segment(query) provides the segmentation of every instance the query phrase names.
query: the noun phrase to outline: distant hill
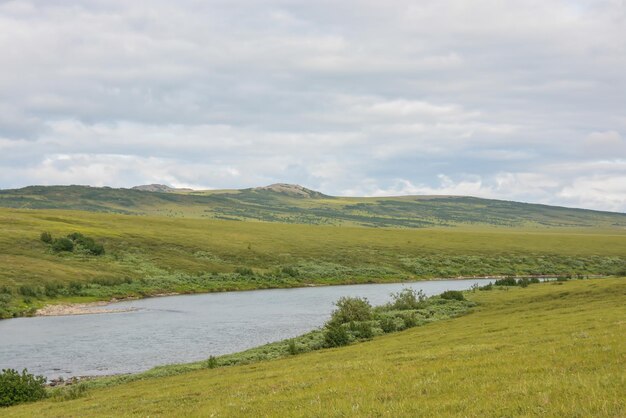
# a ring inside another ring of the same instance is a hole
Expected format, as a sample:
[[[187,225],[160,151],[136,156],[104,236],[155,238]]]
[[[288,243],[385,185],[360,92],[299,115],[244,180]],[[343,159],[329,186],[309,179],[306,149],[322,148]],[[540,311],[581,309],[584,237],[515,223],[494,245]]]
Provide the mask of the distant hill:
[[[298,185],[274,184],[269,186],[237,190],[220,190],[196,191],[189,189],[177,189],[163,185],[145,185],[128,189],[82,186],[33,186],[10,190],[0,190],[0,207],[42,209],[66,209],[144,215],[156,215],[172,217],[207,218],[246,221],[250,220],[289,223],[414,228],[440,226],[479,225],[492,225],[508,227],[535,226],[564,227],[626,227],[626,214],[460,196],[412,196],[369,198],[332,197]]]
[[[180,192],[193,191],[193,189],[185,188],[173,188],[166,185],[160,184],[152,184],[148,185],[144,185],[136,186],[132,187],[133,190],[137,190],[155,192],[172,192],[170,193]]]

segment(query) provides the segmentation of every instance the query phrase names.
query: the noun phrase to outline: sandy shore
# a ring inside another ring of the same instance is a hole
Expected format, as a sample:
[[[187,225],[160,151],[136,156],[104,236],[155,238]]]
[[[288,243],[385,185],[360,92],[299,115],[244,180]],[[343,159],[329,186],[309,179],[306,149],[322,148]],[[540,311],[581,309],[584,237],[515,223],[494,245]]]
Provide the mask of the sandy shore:
[[[83,303],[49,305],[37,310],[35,314],[37,316],[53,316],[76,315],[111,313],[128,312],[137,310],[137,308],[113,308],[115,307],[105,308],[113,303],[110,302],[102,301],[101,302]]]

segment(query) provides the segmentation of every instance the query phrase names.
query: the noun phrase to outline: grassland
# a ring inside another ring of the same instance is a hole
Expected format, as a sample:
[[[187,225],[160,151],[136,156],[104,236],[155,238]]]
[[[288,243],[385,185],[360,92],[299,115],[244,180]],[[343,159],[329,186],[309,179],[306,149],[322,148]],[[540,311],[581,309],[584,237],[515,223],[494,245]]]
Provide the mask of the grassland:
[[[478,305],[469,315],[375,338],[371,341],[337,349],[330,349],[249,365],[200,370],[176,376],[150,379],[87,392],[84,397],[69,401],[45,401],[2,410],[6,417],[37,416],[62,417],[81,416],[371,416],[516,416],[620,417],[626,415],[626,374],[625,316],[626,279],[617,279],[579,280],[468,294]]]
[[[619,274],[626,269],[626,231],[616,228],[605,229],[591,228],[512,228],[472,227],[404,229],[323,226],[110,214],[80,211],[0,209],[0,318],[27,314],[46,303],[68,301],[79,302],[174,292],[199,292],[294,286],[412,280],[424,278],[484,275],[589,274]],[[105,245],[106,255],[100,256],[52,252],[38,237],[43,230],[57,237],[79,231]]]
[[[225,190],[167,193],[125,189],[101,188],[82,186],[33,186],[14,190],[0,190],[0,207],[39,209],[58,209],[174,217],[234,220],[344,226],[411,228],[472,225],[518,227],[566,227],[607,228],[626,227],[626,214],[606,212],[458,196],[412,196],[369,198],[333,197],[296,186],[260,188],[239,190]]]

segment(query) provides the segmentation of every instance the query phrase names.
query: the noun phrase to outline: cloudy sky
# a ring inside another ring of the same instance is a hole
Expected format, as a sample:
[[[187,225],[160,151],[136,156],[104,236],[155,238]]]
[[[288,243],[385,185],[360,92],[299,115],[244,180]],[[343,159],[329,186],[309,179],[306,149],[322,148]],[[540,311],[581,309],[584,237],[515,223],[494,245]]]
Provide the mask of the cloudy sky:
[[[83,184],[127,187],[148,182],[198,188],[243,188],[279,182],[297,183],[335,195],[461,194],[626,212],[626,0],[544,0],[504,1],[462,0],[312,1],[271,0],[175,1],[80,0],[0,1],[0,189],[37,184]]]

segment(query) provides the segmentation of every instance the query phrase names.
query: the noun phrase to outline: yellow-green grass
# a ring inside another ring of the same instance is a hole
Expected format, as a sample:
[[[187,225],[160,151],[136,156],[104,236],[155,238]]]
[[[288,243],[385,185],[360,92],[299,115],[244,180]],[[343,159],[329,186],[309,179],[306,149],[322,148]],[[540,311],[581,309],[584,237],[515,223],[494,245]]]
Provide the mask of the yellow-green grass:
[[[626,279],[595,279],[533,285],[529,287],[471,293],[469,297],[480,304],[471,314],[376,338],[372,341],[338,349],[330,349],[251,365],[203,370],[173,377],[151,379],[88,392],[85,397],[69,401],[46,401],[9,408],[1,412],[8,417],[31,416],[64,417],[93,416],[208,416],[220,417],[281,416],[499,416],[622,417],[626,415],[626,320]]]
[[[0,209],[0,290],[4,287],[11,289],[10,315],[25,313],[51,300],[43,294],[43,286],[51,283],[66,286],[70,283],[109,283],[98,288],[70,293],[61,291],[56,301],[108,299],[112,297],[141,296],[165,292],[188,292],[300,286],[312,283],[329,284],[412,280],[422,278],[493,274],[612,274],[626,269],[626,231],[619,229],[537,229],[480,227],[412,229],[312,226],[308,225],[120,215],[77,211]],[[57,237],[78,231],[104,244],[107,255],[98,257],[54,253],[38,237],[43,230]],[[22,286],[36,286],[39,296],[21,298],[17,290]],[[240,267],[252,268],[254,274],[250,276],[233,274]],[[294,267],[299,274],[292,276],[280,272],[284,267]],[[129,283],[115,284],[121,280],[133,281]]]

